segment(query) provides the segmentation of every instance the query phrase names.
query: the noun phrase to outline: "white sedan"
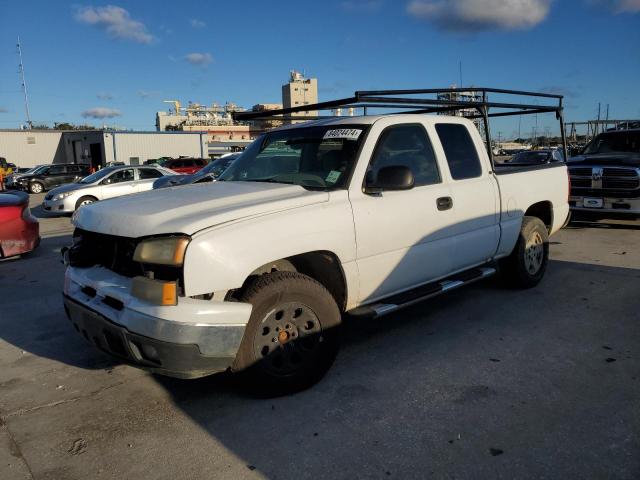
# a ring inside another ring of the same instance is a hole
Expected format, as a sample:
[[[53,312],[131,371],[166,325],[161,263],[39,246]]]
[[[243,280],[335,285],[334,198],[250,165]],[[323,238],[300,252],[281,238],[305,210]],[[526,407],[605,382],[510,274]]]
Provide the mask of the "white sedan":
[[[47,211],[58,213],[71,213],[80,207],[101,200],[144,191],[151,190],[155,180],[162,177],[176,175],[174,171],[158,166],[113,166],[102,169],[84,178],[78,182],[61,186],[48,192],[43,202],[43,208]]]

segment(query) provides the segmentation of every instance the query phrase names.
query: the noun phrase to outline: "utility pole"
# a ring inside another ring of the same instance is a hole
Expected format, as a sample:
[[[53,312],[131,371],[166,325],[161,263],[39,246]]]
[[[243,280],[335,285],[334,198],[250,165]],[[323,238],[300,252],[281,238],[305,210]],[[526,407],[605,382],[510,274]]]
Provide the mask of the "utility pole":
[[[24,68],[23,64],[21,46],[19,36],[17,38],[17,49],[19,57],[19,72],[21,76],[21,86],[23,91],[24,97],[26,114],[27,118],[27,123],[30,129],[34,126],[33,125],[30,115],[29,105],[28,98],[27,87],[25,79]]]
[[[599,101],[598,106],[598,111],[596,127],[595,129],[594,136],[598,134],[599,133],[601,114],[601,104]]]

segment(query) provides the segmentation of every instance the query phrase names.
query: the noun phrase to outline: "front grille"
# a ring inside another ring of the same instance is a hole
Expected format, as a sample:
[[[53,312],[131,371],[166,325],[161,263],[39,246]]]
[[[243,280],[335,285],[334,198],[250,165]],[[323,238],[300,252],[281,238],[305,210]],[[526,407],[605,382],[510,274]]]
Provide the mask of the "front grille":
[[[138,242],[136,239],[103,234],[77,229],[73,236],[80,239],[69,252],[69,258],[71,266],[88,267],[97,265],[102,266],[118,274],[129,278],[145,274],[141,264],[133,261],[133,255]]]
[[[640,170],[629,167],[595,167],[570,167],[569,171],[571,178],[571,195],[578,196],[614,197],[623,198],[640,198]],[[596,174],[601,172],[601,178],[596,178]]]
[[[621,177],[637,177],[637,173],[635,169],[629,168],[603,168],[603,174],[606,178],[608,176]]]
[[[102,266],[120,275],[130,278],[138,276],[145,276],[152,271],[154,279],[168,281],[176,281],[182,286],[182,268],[177,266],[157,265],[142,264],[133,260],[135,250],[140,240],[130,238],[97,233],[76,229],[73,236],[75,240],[74,246],[69,251],[69,262],[72,267],[86,268],[94,266]]]
[[[592,175],[592,171],[591,167],[571,167],[570,169],[570,173],[573,177],[573,175],[580,176],[586,176],[590,177]]]
[[[604,177],[602,183],[604,188],[609,188],[613,189],[617,188],[624,189],[637,189],[640,185],[640,180],[636,178],[637,179],[624,179],[610,178]]]

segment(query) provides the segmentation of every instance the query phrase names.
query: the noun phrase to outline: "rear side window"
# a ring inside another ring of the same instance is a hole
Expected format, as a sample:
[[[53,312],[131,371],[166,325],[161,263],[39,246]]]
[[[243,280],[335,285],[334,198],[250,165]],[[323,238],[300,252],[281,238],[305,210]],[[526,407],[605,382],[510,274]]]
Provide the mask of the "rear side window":
[[[155,169],[147,168],[141,168],[143,169],[139,169],[139,176],[141,180],[148,179],[158,178],[162,176],[161,172]]]
[[[49,170],[49,174],[58,174],[65,173],[65,167],[61,165],[57,165],[59,166],[52,166]]]
[[[434,126],[442,144],[452,178],[458,180],[473,178],[481,176],[482,171],[479,158],[473,141],[467,129],[464,125],[458,124],[439,123]]]
[[[416,187],[440,183],[440,175],[431,143],[424,128],[420,125],[400,125],[387,128],[382,132],[373,156],[370,169],[377,177],[377,173],[382,167],[397,166],[407,166],[413,173]]]

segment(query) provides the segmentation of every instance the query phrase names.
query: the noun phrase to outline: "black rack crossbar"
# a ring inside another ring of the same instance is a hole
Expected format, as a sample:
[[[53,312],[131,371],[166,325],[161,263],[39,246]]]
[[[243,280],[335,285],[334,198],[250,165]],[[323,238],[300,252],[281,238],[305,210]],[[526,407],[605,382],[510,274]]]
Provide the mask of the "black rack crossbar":
[[[463,116],[472,119],[482,119],[488,152],[492,159],[492,153],[488,118],[555,112],[557,118],[560,122],[560,130],[566,159],[567,157],[563,115],[563,96],[559,94],[493,88],[463,87],[460,88],[431,89],[380,90],[356,91],[354,96],[330,101],[273,110],[241,112],[232,112],[233,118],[238,121],[265,120],[299,121],[304,120],[317,120],[329,118],[341,118],[334,116],[322,116],[310,115],[309,112],[337,109],[360,108],[366,116],[368,109],[387,109],[386,113],[407,114],[452,113],[463,112]],[[511,101],[500,101],[501,96],[524,96],[545,100],[541,103],[523,103]],[[497,101],[489,99],[489,95],[499,97]],[[423,98],[433,94],[437,98]],[[501,110],[497,112],[490,112],[491,108]]]

